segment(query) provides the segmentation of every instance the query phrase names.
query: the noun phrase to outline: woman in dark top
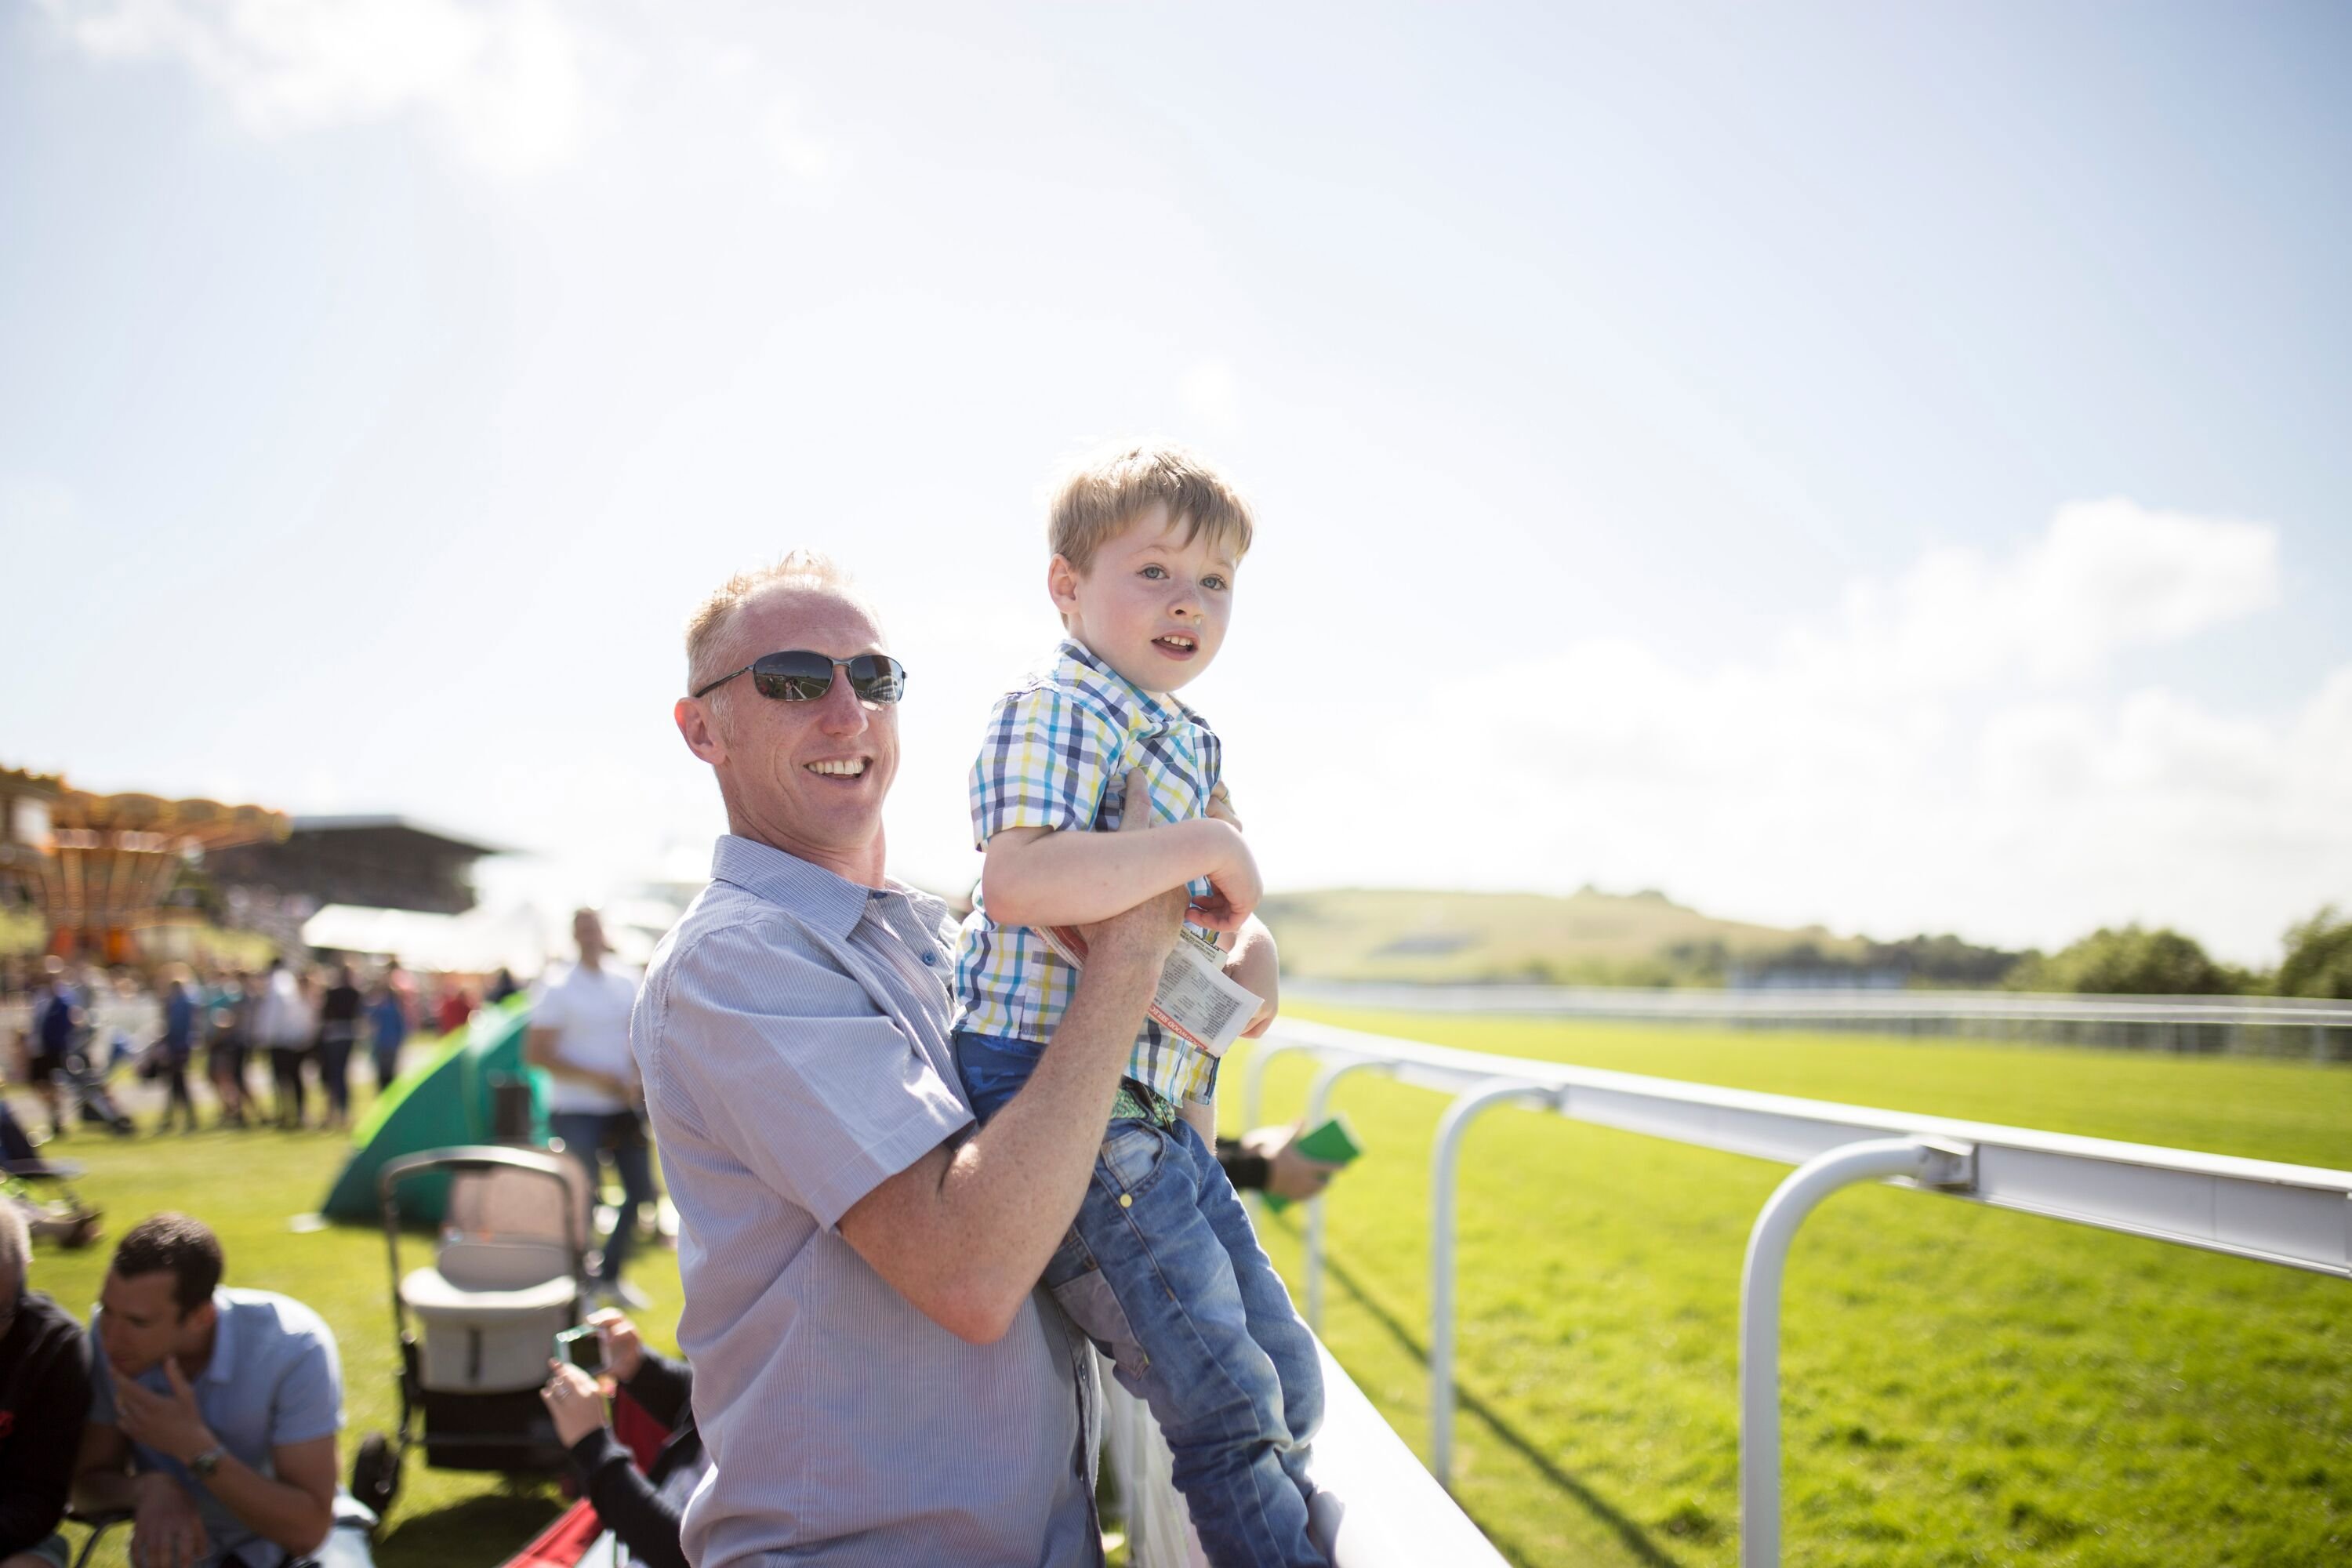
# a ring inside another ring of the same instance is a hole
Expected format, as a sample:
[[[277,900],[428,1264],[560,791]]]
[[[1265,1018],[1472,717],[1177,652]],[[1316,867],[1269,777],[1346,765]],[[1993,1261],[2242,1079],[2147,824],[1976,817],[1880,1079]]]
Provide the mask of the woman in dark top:
[[[328,1103],[327,1127],[339,1130],[349,1127],[349,1061],[357,1039],[362,996],[353,983],[349,963],[337,965],[333,983],[322,998],[318,1042],[320,1079]]]
[[[10,1198],[1,1195],[0,1233],[0,1560],[16,1560],[20,1553],[47,1552],[62,1563],[65,1542],[55,1533],[68,1500],[77,1452],[90,1403],[88,1347],[79,1323],[55,1302],[25,1288],[30,1246],[24,1220]]]
[[[702,1446],[694,1426],[690,1399],[692,1373],[688,1365],[644,1349],[631,1320],[609,1309],[592,1315],[587,1321],[599,1329],[606,1371],[649,1416],[670,1432],[650,1468],[641,1473],[610,1430],[604,1399],[596,1379],[576,1366],[551,1362],[554,1373],[541,1392],[560,1438],[568,1447],[585,1494],[602,1521],[617,1537],[632,1561],[654,1568],[688,1568],[679,1542],[682,1510],[706,1468]]]

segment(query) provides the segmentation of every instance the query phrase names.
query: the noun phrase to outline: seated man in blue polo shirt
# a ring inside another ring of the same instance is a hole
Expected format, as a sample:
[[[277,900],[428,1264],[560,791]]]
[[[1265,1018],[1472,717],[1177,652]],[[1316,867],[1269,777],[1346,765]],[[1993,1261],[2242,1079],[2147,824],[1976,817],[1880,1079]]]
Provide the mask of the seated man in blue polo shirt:
[[[93,1321],[92,1404],[77,1467],[77,1500],[85,1510],[127,1509],[134,1511],[133,1561],[152,1568],[269,1568],[312,1560],[337,1566],[368,1562],[362,1509],[349,1524],[350,1502],[337,1507],[337,1433],[342,1421],[339,1363],[332,1332],[314,1310],[283,1295],[220,1287],[224,1258],[216,1237],[194,1218],[166,1213],[146,1219],[128,1231],[116,1250]]]

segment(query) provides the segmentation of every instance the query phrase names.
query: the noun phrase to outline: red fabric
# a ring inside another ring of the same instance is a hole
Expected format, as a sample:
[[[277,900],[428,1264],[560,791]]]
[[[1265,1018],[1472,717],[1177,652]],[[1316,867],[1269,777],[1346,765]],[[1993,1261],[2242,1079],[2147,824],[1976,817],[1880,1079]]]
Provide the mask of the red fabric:
[[[507,1562],[501,1568],[572,1568],[604,1528],[591,1504],[583,1500],[566,1510],[545,1531]]]
[[[669,1429],[662,1426],[624,1391],[616,1391],[613,1403],[613,1428],[615,1440],[629,1451],[639,1471],[649,1471],[669,1435]]]
[[[583,1498],[562,1514],[543,1532],[504,1563],[500,1568],[572,1568],[605,1528],[589,1501]],[[624,1392],[616,1392],[613,1404],[614,1436],[631,1455],[640,1471],[648,1469],[670,1433]]]

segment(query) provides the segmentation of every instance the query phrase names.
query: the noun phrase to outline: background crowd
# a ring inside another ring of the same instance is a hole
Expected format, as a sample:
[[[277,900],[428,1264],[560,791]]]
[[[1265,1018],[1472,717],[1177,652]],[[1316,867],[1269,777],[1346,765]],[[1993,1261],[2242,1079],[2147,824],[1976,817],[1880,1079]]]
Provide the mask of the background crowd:
[[[53,1136],[67,1136],[78,1124],[102,1126],[121,1136],[137,1130],[108,1087],[120,1070],[162,1086],[164,1106],[152,1131],[195,1131],[199,1118],[192,1083],[209,1085],[222,1127],[348,1128],[353,1058],[364,1053],[379,1090],[398,1076],[404,1047],[420,1033],[446,1033],[463,1025],[478,1006],[515,994],[518,983],[503,968],[486,979],[456,974],[415,975],[394,960],[367,963],[271,960],[263,967],[176,963],[111,969],[51,957],[37,961],[11,960],[0,973],[0,1043],[9,1047],[9,1076],[41,1094]]]

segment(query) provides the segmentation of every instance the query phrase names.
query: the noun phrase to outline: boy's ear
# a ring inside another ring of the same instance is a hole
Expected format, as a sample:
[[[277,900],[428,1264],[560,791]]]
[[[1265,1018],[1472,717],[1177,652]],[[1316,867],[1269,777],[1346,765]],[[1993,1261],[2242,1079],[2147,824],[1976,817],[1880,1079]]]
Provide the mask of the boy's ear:
[[[1076,608],[1076,591],[1081,574],[1063,554],[1055,553],[1049,563],[1046,584],[1049,595],[1066,624],[1069,616]]]

